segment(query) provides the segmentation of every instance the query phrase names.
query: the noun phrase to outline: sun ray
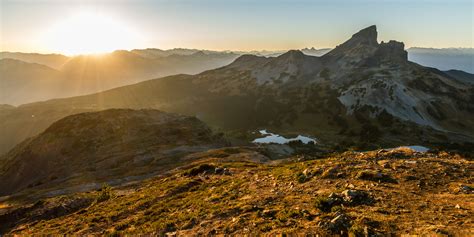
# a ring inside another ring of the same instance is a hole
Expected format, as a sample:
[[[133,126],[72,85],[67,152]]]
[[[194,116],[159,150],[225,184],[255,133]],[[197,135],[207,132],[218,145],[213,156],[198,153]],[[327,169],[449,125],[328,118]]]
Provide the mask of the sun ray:
[[[44,43],[46,47],[53,51],[58,51],[69,55],[86,54],[97,54],[111,52],[118,49],[128,49],[140,43],[140,34],[133,29],[136,29],[113,17],[106,15],[93,12],[84,11],[71,16],[52,26],[44,35]]]

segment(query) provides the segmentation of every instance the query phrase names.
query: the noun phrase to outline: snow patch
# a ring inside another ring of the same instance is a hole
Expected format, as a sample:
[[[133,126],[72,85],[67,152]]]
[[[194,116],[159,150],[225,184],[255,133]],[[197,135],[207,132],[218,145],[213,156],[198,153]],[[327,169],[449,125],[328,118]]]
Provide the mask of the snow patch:
[[[418,124],[430,126],[437,129],[436,123],[426,118],[430,118],[425,113],[424,109],[425,105],[419,98],[423,98],[423,100],[428,101],[430,100],[430,96],[412,91],[399,81],[391,80],[386,80],[376,77],[351,86],[338,97],[339,101],[347,108],[348,114],[352,114],[356,109],[366,105],[372,106],[378,109],[379,113],[384,110],[390,114],[403,120],[411,121]]]
[[[389,150],[406,149],[410,149],[416,152],[422,152],[422,153],[426,152],[430,150],[430,148],[422,146],[416,145],[412,145],[410,146],[402,146],[394,148],[386,149]]]
[[[266,136],[264,137],[255,139],[251,142],[256,143],[269,143],[286,144],[292,141],[300,141],[305,144],[308,144],[312,142],[316,144],[317,142],[315,139],[308,137],[300,135],[294,138],[286,138],[280,135],[268,132],[265,130],[260,130],[259,132],[260,134]]]

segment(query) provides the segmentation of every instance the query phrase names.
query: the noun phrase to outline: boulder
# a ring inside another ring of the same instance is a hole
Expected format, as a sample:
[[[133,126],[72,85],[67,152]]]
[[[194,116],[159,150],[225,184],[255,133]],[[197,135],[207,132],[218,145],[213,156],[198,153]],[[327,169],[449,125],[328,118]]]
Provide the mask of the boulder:
[[[342,192],[341,194],[343,198],[345,204],[353,205],[357,205],[370,204],[374,202],[374,199],[367,192],[360,190],[354,190],[350,189]]]

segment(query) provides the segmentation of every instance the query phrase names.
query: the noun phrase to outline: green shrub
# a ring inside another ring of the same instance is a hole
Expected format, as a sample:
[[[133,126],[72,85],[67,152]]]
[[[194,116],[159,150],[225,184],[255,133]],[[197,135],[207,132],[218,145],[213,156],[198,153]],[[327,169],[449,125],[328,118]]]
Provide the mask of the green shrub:
[[[332,208],[332,204],[329,198],[323,197],[318,197],[315,202],[315,207],[321,211],[324,212],[330,212]]]
[[[96,199],[97,204],[98,203],[109,200],[113,195],[112,189],[108,184],[104,184],[100,190],[100,191]]]
[[[297,180],[299,183],[303,183],[307,181],[308,179],[308,177],[301,172],[297,174]]]

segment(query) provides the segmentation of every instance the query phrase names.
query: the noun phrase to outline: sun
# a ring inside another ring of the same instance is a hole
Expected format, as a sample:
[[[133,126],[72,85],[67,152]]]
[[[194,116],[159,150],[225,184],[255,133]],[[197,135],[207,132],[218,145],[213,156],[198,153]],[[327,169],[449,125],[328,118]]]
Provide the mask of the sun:
[[[53,25],[46,33],[44,39],[46,47],[50,50],[70,55],[85,54],[93,54],[110,52],[119,49],[128,49],[135,46],[140,43],[140,35],[132,28],[119,20],[109,16],[92,12],[80,12]]]

